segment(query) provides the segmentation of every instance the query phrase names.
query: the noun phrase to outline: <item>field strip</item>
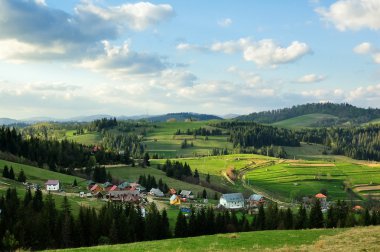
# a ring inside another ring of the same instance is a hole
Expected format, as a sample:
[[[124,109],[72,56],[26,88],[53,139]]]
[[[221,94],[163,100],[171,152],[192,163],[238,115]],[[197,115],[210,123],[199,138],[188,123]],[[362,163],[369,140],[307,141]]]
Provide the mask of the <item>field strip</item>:
[[[380,190],[380,185],[375,185],[377,186],[363,186],[355,187],[353,190],[356,192],[365,191]]]
[[[318,163],[314,164],[306,163],[290,163],[287,165],[294,167],[336,167],[336,165],[334,164],[322,164]]]

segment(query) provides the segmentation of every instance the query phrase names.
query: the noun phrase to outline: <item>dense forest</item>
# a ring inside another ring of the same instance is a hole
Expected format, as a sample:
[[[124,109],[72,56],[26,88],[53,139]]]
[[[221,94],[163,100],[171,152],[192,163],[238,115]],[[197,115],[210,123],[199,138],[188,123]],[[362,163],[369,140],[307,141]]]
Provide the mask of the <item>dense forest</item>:
[[[370,211],[366,209],[359,212],[353,212],[350,206],[342,201],[330,207],[326,216],[322,214],[320,202],[315,200],[309,211],[301,205],[297,213],[293,213],[290,209],[279,209],[277,204],[269,204],[265,210],[262,204],[251,222],[244,214],[239,219],[234,211],[230,212],[222,209],[190,207],[190,213],[187,217],[182,212],[178,213],[173,232],[169,227],[169,220],[165,210],[160,213],[154,204],[147,205],[144,210],[138,206],[127,204],[107,204],[98,211],[93,208],[81,207],[78,214],[74,216],[67,198],[65,196],[61,207],[57,207],[54,200],[50,194],[44,197],[41,191],[37,190],[33,196],[30,190],[26,191],[24,198],[20,199],[15,189],[8,189],[5,196],[0,197],[0,251],[12,251],[19,248],[37,250],[60,248],[83,247],[110,244],[124,243],[148,240],[157,240],[173,237],[184,237],[223,233],[262,230],[347,227],[359,225],[380,225],[380,213],[374,210]]]
[[[374,119],[380,118],[380,109],[368,108],[369,109],[355,107],[355,106],[345,103],[340,104],[328,103],[311,103],[307,104],[294,106],[290,108],[286,108],[268,111],[265,111],[237,117],[236,120],[249,121],[254,121],[260,123],[272,123],[308,114],[317,113],[328,114],[332,115],[337,116],[340,123],[349,122],[357,124],[361,123],[368,122]]]
[[[219,117],[214,115],[201,114],[195,113],[181,112],[183,113],[169,113],[164,115],[148,117],[148,118],[144,119],[151,122],[165,122],[169,120],[182,121],[187,121],[185,120],[192,121],[199,121],[212,120],[217,119],[215,120],[223,119]]]
[[[315,129],[300,130],[295,133],[297,138],[299,141],[322,144],[330,147],[333,154],[343,155],[357,159],[366,160],[373,160],[380,161],[380,125],[371,125],[364,127],[357,127],[343,128],[339,127]]]
[[[106,164],[122,161],[122,156],[114,152],[107,152],[100,148],[96,148],[96,149],[73,142],[65,140],[60,141],[56,140],[43,140],[39,138],[30,137],[29,139],[24,139],[21,134],[17,132],[15,128],[12,129],[3,127],[0,130],[0,151],[9,153],[19,157],[22,157],[36,163],[40,167],[47,165],[50,169],[54,171],[60,168],[66,168],[85,167],[89,165],[93,159],[92,156],[94,156],[97,163]]]
[[[293,131],[286,129],[263,125],[253,122],[226,121],[213,124],[216,127],[224,128],[229,130],[229,141],[233,143],[234,147],[252,147],[259,148],[265,146],[275,145],[282,146],[300,146],[299,142],[296,138]]]

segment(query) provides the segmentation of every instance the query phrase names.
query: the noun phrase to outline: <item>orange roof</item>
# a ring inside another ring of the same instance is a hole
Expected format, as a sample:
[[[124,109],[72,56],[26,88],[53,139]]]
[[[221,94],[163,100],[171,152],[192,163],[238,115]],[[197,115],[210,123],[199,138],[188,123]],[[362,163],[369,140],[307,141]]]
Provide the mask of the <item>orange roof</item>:
[[[355,210],[361,210],[364,208],[362,206],[358,205],[357,205],[352,208]]]
[[[327,198],[324,194],[320,193],[316,194],[315,197],[319,199],[323,198]]]

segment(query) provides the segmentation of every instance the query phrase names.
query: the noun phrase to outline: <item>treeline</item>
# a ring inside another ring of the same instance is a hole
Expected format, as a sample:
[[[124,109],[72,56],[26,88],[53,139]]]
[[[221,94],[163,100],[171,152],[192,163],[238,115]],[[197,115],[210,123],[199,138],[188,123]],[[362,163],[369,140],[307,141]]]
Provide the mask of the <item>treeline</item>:
[[[380,161],[380,125],[370,125],[363,127],[337,128],[335,127],[329,128],[302,130],[296,132],[297,138],[301,141],[305,142],[322,144],[331,148],[331,154],[343,155],[357,159],[368,160],[373,160]]]
[[[340,104],[328,103],[309,103],[307,104],[294,106],[290,108],[286,108],[280,109],[248,114],[250,115],[240,116],[234,119],[246,121],[254,121],[260,123],[272,123],[303,115],[315,113],[320,113],[333,115],[339,117],[339,121],[342,123],[347,121],[358,124],[370,121],[377,118],[380,118],[380,109],[367,108],[369,109],[355,107],[355,106],[345,103]]]
[[[78,214],[73,214],[67,198],[65,196],[61,208],[57,208],[54,200],[49,193],[43,200],[42,192],[38,189],[33,196],[30,190],[27,191],[23,200],[19,198],[15,189],[8,189],[5,195],[0,198],[0,245],[0,251],[13,251],[19,248],[30,250],[38,250],[64,248],[94,246],[104,244],[111,244],[132,242],[148,240],[157,240],[171,237],[168,218],[165,209],[161,214],[153,203],[145,208],[146,212],[139,207],[127,204],[107,204],[98,211],[93,208],[89,208],[81,207]]]
[[[138,181],[139,184],[146,188],[147,191],[150,191],[152,188],[156,188],[160,189],[163,193],[168,193],[169,189],[168,185],[166,183],[165,184],[161,178],[157,181],[155,177],[150,175],[146,176],[144,173],[144,175],[140,175]]]
[[[57,208],[54,200],[50,194],[43,198],[42,192],[38,189],[33,196],[30,190],[26,191],[24,199],[20,199],[15,189],[8,189],[5,195],[0,198],[0,250],[5,251],[11,251],[19,248],[35,250],[93,246],[104,244],[111,244],[164,239],[172,237],[184,237],[234,232],[264,230],[350,227],[361,225],[380,225],[380,214],[378,210],[372,210],[364,209],[359,212],[353,212],[347,204],[338,201],[336,205],[331,206],[326,215],[322,214],[320,202],[316,200],[309,211],[302,205],[295,214],[291,209],[279,209],[277,204],[269,204],[265,210],[262,204],[251,222],[244,213],[239,219],[235,211],[217,210],[210,208],[190,209],[190,213],[185,215],[179,211],[173,234],[169,228],[169,222],[166,211],[159,212],[154,204],[146,206],[145,210],[128,204],[107,204],[97,211],[93,208],[87,208],[81,207],[77,215],[73,214],[67,198],[65,196],[60,209]]]
[[[214,124],[214,126],[223,128],[228,129],[230,134],[229,141],[233,143],[234,147],[252,147],[259,148],[265,146],[277,145],[282,146],[300,146],[299,142],[296,138],[293,131],[286,129],[263,125],[252,122],[227,121]]]
[[[133,133],[127,133],[129,134],[122,133],[118,133],[110,131],[107,131],[103,134],[102,145],[105,149],[108,149],[114,151],[123,151],[128,152],[130,156],[138,158],[142,157],[145,151],[145,148],[142,142],[142,139],[137,135]]]
[[[201,127],[198,129],[188,129],[184,131],[182,131],[179,129],[178,128],[174,135],[186,135],[203,136],[218,136],[222,135],[222,130],[220,129],[209,129]]]
[[[19,157],[22,157],[36,163],[40,167],[46,165],[53,171],[59,170],[63,168],[86,167],[89,163],[90,157],[95,156],[97,162],[101,164],[107,164],[121,161],[121,156],[117,153],[111,152],[107,152],[102,149],[97,149],[95,153],[91,147],[66,140],[59,141],[55,140],[43,140],[38,138],[32,137],[25,139],[14,129],[3,127],[0,130],[0,151],[7,152]]]
[[[103,119],[98,119],[93,121],[89,126],[90,131],[96,131],[100,132],[101,131],[104,129],[108,129],[114,127],[118,125],[116,118],[101,118]]]

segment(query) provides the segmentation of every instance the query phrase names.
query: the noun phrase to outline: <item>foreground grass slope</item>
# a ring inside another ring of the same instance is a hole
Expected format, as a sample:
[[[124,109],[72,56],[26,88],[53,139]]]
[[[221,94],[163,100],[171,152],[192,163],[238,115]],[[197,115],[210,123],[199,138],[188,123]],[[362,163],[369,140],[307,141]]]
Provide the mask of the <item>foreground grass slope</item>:
[[[196,237],[134,243],[109,246],[102,246],[87,248],[70,249],[65,251],[378,251],[378,246],[380,239],[380,226],[370,227],[361,227],[346,229],[331,229],[309,230],[271,231],[263,231],[240,233],[224,234]]]

